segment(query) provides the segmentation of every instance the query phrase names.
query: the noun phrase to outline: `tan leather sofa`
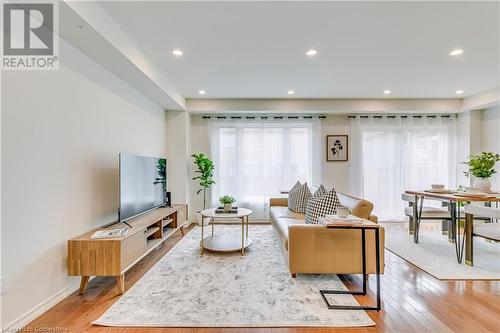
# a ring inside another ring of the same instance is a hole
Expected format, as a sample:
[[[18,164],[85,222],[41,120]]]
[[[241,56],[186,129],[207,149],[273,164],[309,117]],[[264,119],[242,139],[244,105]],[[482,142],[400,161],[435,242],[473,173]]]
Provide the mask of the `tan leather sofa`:
[[[360,230],[334,230],[318,224],[305,224],[305,214],[296,213],[288,209],[288,198],[271,198],[270,206],[271,223],[281,243],[283,252],[289,267],[289,271],[294,278],[298,274],[358,274],[362,273],[361,241]],[[338,193],[340,203],[350,209],[353,215],[370,220],[377,224],[377,217],[371,214],[374,205],[369,201]],[[366,246],[367,274],[375,274],[375,232],[369,229],[366,233]],[[384,229],[380,228],[380,252],[381,274],[384,270]]]

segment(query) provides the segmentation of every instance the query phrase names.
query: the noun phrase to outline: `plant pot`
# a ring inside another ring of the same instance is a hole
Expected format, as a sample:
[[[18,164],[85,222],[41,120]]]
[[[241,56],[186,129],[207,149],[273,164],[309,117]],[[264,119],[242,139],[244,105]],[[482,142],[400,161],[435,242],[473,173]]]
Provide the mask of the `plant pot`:
[[[197,212],[196,215],[196,220],[198,225],[201,226],[202,224],[202,217],[200,212]],[[205,226],[209,225],[210,222],[210,218],[205,217],[203,223],[204,227]]]
[[[232,204],[230,203],[225,203],[224,206],[224,210],[228,211],[232,209]]]
[[[489,193],[491,190],[491,184],[490,179],[477,177],[474,181],[474,187],[475,187],[479,188],[481,193]]]

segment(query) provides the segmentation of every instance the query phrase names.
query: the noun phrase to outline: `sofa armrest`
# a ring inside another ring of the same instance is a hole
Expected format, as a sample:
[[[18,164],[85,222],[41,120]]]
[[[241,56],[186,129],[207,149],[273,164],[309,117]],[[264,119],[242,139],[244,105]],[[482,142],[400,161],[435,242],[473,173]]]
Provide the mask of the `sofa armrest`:
[[[270,207],[273,206],[281,206],[288,207],[288,198],[270,198]]]

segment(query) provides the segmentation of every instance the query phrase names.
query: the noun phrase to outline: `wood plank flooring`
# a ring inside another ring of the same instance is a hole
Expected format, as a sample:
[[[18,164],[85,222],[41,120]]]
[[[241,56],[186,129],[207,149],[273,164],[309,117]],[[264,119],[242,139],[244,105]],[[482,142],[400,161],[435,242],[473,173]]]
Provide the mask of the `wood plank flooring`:
[[[135,333],[227,333],[231,332],[242,333],[287,333],[374,332],[496,332],[500,332],[500,281],[440,281],[386,250],[386,268],[381,280],[382,298],[382,312],[367,312],[376,323],[375,327],[347,328],[188,328],[127,328],[94,326],[90,323],[96,319],[110,307],[119,297],[114,278],[96,278],[90,282],[86,294],[81,297],[75,292],[25,327],[22,332],[35,332],[39,331],[54,332]],[[136,282],[166,253],[183,237],[179,232],[157,250],[150,254],[133,267],[125,276],[125,289],[129,288]],[[340,276],[349,289],[360,288],[361,282],[359,276]],[[366,296],[356,297],[361,304],[373,302],[375,279],[370,277],[370,293]]]

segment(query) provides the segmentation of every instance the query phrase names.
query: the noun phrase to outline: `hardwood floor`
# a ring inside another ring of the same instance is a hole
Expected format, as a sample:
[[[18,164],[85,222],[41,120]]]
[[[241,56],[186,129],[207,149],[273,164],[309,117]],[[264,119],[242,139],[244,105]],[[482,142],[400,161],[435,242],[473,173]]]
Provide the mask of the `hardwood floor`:
[[[35,320],[21,331],[26,332],[74,332],[115,333],[119,332],[132,333],[156,333],[160,332],[177,333],[227,333],[231,332],[248,333],[291,333],[368,332],[500,332],[500,281],[440,281],[386,250],[386,268],[381,280],[382,296],[382,309],[379,313],[368,311],[369,316],[377,323],[374,327],[328,329],[324,328],[144,328],[127,328],[94,326],[90,323],[96,319],[119,298],[118,291],[113,278],[96,278],[90,282],[86,294],[82,296],[75,292]],[[179,232],[162,246],[135,265],[125,276],[125,288],[128,289],[183,237]],[[346,275],[340,277],[349,289],[360,288],[360,278]],[[359,303],[373,302],[373,289],[368,296],[357,297]],[[375,279],[370,277],[370,288],[375,288]]]

